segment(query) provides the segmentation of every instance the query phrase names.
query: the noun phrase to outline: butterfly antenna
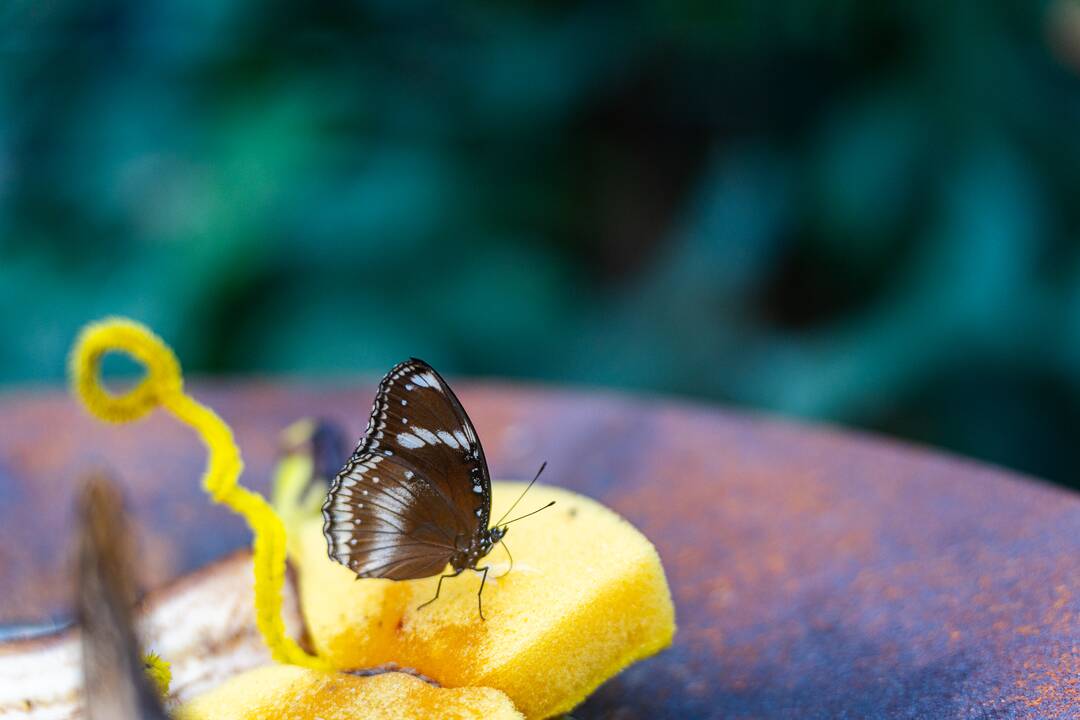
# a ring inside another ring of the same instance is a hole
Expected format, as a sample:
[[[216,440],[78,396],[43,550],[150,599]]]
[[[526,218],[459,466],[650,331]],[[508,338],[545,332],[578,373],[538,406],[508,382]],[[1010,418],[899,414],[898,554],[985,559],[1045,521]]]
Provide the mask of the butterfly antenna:
[[[543,462],[538,471],[532,480],[521,494],[504,514],[500,520],[494,524],[497,526],[503,525],[503,521],[513,510],[541,475],[546,467],[547,461]]]
[[[526,514],[513,519],[505,523],[501,523],[504,527],[512,523],[536,514],[554,505],[557,501],[553,500],[546,505],[533,511]]]

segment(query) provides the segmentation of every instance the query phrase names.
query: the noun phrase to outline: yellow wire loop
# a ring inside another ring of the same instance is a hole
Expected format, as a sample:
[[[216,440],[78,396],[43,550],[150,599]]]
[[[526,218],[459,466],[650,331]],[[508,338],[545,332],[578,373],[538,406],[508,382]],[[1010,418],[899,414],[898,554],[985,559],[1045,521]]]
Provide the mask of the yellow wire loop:
[[[238,484],[244,464],[230,428],[217,414],[185,393],[180,365],[172,350],[156,335],[142,324],[122,318],[110,318],[87,325],[79,334],[70,356],[70,372],[72,389],[90,413],[105,422],[122,423],[137,420],[159,405],[199,434],[208,451],[208,461],[201,485],[212,499],[244,517],[252,531],[256,623],[273,658],[279,662],[320,669],[330,667],[324,659],[308,654],[286,632],[281,610],[286,564],[286,533],[282,521],[262,496]],[[101,357],[110,352],[124,352],[145,366],[146,374],[134,388],[121,395],[110,393],[100,382]]]

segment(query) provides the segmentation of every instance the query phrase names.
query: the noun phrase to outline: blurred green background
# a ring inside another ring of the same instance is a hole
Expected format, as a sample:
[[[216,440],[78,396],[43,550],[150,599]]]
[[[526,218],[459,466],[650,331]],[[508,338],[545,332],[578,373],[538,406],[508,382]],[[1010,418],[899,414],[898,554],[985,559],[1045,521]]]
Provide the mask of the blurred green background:
[[[980,457],[1076,487],[1080,483],[1080,6],[1073,2],[601,2],[469,3],[325,2],[301,4],[244,0],[13,0],[0,13],[0,384],[61,381],[66,351],[80,323],[112,312],[144,319],[173,343],[191,374],[380,372],[414,354],[451,374],[492,375],[649,390],[867,428]]]

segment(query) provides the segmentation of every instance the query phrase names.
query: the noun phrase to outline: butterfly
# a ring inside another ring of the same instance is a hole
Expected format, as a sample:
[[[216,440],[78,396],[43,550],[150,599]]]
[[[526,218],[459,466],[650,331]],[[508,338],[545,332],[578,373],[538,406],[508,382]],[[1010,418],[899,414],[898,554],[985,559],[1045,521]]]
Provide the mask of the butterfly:
[[[322,512],[329,557],[352,570],[360,578],[416,579],[434,576],[450,565],[454,572],[440,575],[435,596],[420,608],[438,599],[443,581],[471,568],[482,575],[478,598],[479,616],[483,619],[482,594],[490,566],[477,566],[505,536],[509,522],[502,522],[517,503],[490,528],[491,479],[481,442],[464,408],[445,380],[426,362],[413,358],[394,366],[380,382],[365,436],[333,481]]]

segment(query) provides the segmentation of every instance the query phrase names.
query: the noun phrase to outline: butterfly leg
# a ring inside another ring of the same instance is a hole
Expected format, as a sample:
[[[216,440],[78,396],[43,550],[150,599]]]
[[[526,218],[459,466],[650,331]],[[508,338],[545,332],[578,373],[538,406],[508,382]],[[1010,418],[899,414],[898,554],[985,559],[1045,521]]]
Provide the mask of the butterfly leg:
[[[458,576],[463,570],[458,570],[451,574],[447,574],[440,576],[437,586],[436,594],[433,598],[417,607],[418,611],[438,599],[441,591],[441,585],[444,579],[451,578]]]
[[[478,568],[477,571],[482,573],[482,579],[478,594],[478,609],[482,621],[487,619],[484,616],[482,609],[482,592],[491,566],[486,566],[483,568]]]

